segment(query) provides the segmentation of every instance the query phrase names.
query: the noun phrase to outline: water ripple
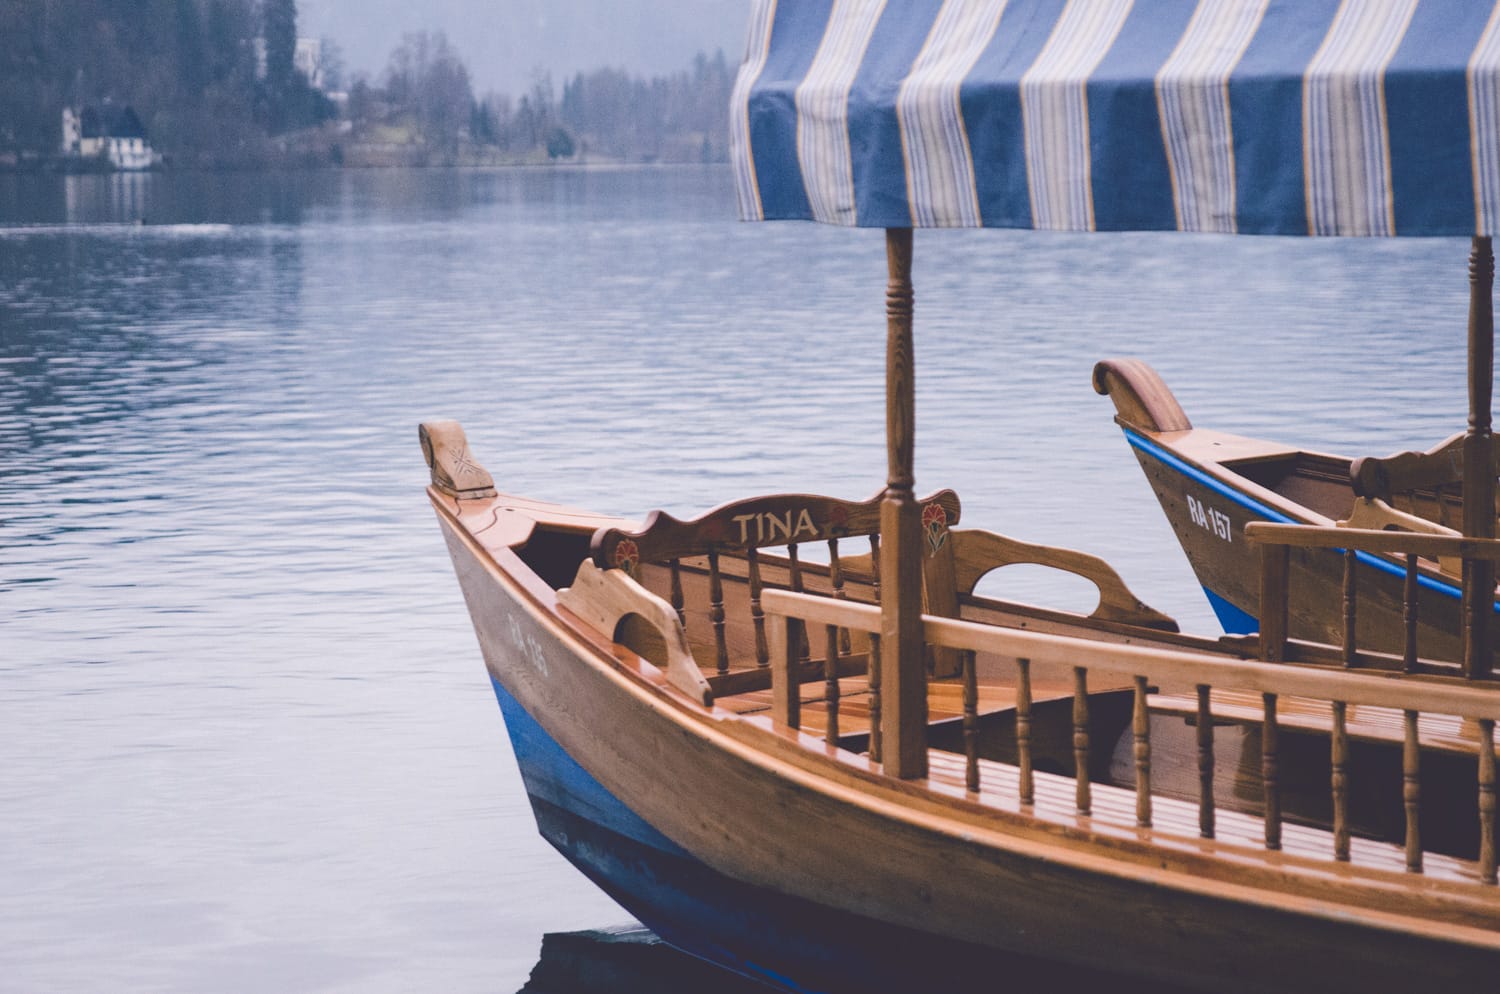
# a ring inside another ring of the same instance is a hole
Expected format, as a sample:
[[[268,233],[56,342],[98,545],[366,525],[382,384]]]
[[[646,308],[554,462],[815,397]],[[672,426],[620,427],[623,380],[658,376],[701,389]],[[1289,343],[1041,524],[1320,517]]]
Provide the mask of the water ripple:
[[[437,530],[426,507],[414,425],[424,417],[458,417],[503,488],[636,517],[657,506],[685,515],[754,492],[799,490],[866,498],[884,482],[884,250],[880,232],[732,223],[729,177],[718,170],[337,172],[299,176],[0,177],[0,707],[7,714],[0,777],[0,974],[18,989],[128,988],[231,989],[248,965],[330,990],[514,990],[524,979],[542,932],[612,923],[621,915],[537,840]],[[1360,455],[1428,445],[1463,427],[1466,244],[1447,239],[1395,243],[924,231],[916,242],[918,487],[958,489],[967,523],[1106,554],[1145,599],[1201,629],[1213,620],[1089,373],[1103,356],[1139,355],[1156,365],[1196,423]],[[1031,599],[1069,601],[1067,586],[1038,576],[1023,585]]]

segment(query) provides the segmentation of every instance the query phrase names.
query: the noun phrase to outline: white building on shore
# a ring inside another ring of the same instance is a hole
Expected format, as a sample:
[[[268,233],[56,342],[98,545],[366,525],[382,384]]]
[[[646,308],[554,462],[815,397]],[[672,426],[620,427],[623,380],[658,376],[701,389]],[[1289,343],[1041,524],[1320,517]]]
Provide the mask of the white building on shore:
[[[132,108],[107,104],[101,107],[86,107],[79,111],[66,107],[62,113],[62,154],[66,157],[81,160],[107,160],[115,170],[134,171],[147,169],[159,163],[159,156],[151,147],[143,125]]]

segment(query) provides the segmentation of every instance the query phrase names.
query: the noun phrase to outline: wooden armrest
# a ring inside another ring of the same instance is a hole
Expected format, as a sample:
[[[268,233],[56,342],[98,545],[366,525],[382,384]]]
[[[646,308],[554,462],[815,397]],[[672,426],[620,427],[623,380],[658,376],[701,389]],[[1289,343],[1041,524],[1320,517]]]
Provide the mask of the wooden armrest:
[[[1360,497],[1356,499],[1348,519],[1336,521],[1337,527],[1378,531],[1395,530],[1421,534],[1462,537],[1459,531],[1395,508],[1379,498]],[[1462,575],[1462,559],[1444,556],[1438,559],[1440,570],[1456,576]]]
[[[1074,550],[1031,544],[983,530],[953,531],[955,587],[961,594],[971,594],[981,578],[994,570],[1008,565],[1033,564],[1053,568],[1079,576],[1093,583],[1099,592],[1099,604],[1090,617],[1099,620],[1118,622],[1174,632],[1180,630],[1174,619],[1153,609],[1135,597],[1115,570],[1100,558]]]
[[[689,649],[685,632],[675,611],[668,602],[646,590],[622,570],[600,570],[592,561],[583,560],[572,585],[557,592],[558,603],[614,641],[620,619],[631,614],[638,615],[659,630],[666,647],[666,678],[668,683],[707,706],[712,704],[713,695]]]
[[[1361,498],[1356,500],[1348,518],[1337,522],[1337,527],[1374,530],[1398,530],[1419,533],[1459,537],[1461,533],[1457,530],[1395,508],[1379,498]]]

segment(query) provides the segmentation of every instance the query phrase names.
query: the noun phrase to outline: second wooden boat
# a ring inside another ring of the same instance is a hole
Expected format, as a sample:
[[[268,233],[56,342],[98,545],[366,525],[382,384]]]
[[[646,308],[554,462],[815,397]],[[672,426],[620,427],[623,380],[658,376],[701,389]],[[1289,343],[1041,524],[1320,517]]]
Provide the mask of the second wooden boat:
[[[1259,523],[1296,524],[1459,538],[1464,535],[1464,435],[1456,436],[1427,451],[1353,459],[1194,426],[1156,370],[1138,359],[1111,359],[1095,365],[1093,387],[1113,400],[1117,419],[1221,624],[1230,633],[1255,633],[1261,627],[1262,548],[1251,540]],[[1340,645],[1351,658],[1363,651],[1369,665],[1396,667],[1420,655],[1456,673],[1464,657],[1463,565],[1457,556],[1401,554],[1396,544],[1388,551],[1351,549],[1330,542],[1323,547],[1297,549],[1288,561],[1289,607],[1286,630],[1292,638]]]

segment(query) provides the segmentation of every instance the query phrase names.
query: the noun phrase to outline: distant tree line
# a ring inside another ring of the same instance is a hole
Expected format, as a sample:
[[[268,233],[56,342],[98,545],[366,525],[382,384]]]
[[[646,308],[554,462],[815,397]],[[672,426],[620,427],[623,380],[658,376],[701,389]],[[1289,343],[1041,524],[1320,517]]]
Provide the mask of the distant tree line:
[[[158,149],[204,163],[253,161],[271,154],[270,137],[331,117],[334,107],[293,68],[296,34],[296,0],[0,0],[0,149],[48,153],[57,149],[62,108],[114,103],[134,107]]]
[[[727,107],[733,76],[721,51],[711,58],[699,53],[690,70],[646,79],[613,68],[578,74],[564,83],[559,100],[550,73],[536,72],[531,88],[518,98],[494,93],[476,99],[465,64],[441,32],[408,34],[392,55],[379,86],[357,80],[349,95],[349,116],[357,133],[367,134],[377,126],[403,128],[436,151],[454,157],[462,150],[494,150],[510,156],[589,157],[636,161],[718,161],[727,157]]]
[[[297,0],[0,0],[0,154],[45,157],[58,153],[62,109],[129,105],[143,122],[153,146],[176,165],[243,165],[343,160],[345,146],[376,149],[366,160],[380,163],[380,149],[406,150],[395,161],[432,163],[586,158],[637,161],[706,161],[726,158],[726,109],[733,75],[722,54],[698,56],[689,70],[647,79],[614,68],[574,74],[557,94],[550,75],[537,71],[530,89],[517,97],[492,93],[476,98],[468,68],[443,33],[406,34],[377,80],[354,79],[341,110],[296,69]],[[338,75],[336,46],[323,42],[324,76]],[[325,81],[325,89],[338,89],[337,79]]]

